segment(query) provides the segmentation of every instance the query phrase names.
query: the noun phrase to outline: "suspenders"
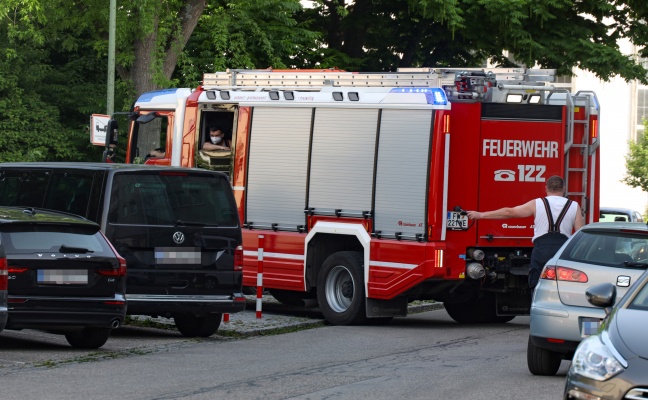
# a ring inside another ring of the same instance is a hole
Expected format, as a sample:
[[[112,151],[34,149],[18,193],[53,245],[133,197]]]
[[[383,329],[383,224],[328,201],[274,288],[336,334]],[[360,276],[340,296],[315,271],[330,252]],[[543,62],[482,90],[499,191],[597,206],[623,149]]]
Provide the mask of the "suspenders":
[[[548,201],[546,198],[541,198],[544,204],[548,219],[549,224],[549,228],[548,232],[556,232],[560,233],[560,228],[559,230],[560,225],[572,202],[572,201],[568,199],[557,219],[555,223],[554,223],[552,215]]]

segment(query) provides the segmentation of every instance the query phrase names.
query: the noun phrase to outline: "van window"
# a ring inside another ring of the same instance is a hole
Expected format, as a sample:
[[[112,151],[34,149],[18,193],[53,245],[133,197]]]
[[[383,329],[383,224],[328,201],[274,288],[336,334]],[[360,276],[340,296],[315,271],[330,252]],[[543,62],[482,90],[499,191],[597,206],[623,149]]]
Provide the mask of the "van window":
[[[7,171],[3,174],[3,178],[0,187],[0,205],[9,206],[43,207],[43,197],[49,181],[49,172],[45,171],[30,173],[17,172],[13,173]]]
[[[146,174],[125,173],[115,174],[111,194],[111,204],[107,222],[115,224],[150,225],[173,225],[179,222],[233,227],[238,226],[237,208],[231,193],[231,186],[224,176],[220,179],[205,179],[205,176],[194,176],[187,174]]]
[[[9,206],[39,207],[86,216],[89,203],[89,196],[92,185],[93,174],[88,173],[68,172],[34,171],[13,173],[6,171],[0,187],[0,205]]]

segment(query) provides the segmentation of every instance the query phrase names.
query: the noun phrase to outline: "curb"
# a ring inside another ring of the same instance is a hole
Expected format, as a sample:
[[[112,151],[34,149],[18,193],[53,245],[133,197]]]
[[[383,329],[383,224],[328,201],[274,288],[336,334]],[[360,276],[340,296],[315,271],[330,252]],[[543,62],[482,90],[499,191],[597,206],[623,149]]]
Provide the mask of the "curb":
[[[228,322],[222,322],[215,336],[234,337],[249,337],[282,333],[319,327],[327,325],[318,307],[296,307],[283,305],[273,300],[262,302],[262,318],[256,318],[255,303],[249,300],[244,311],[231,314]],[[156,318],[145,316],[132,316],[133,321],[137,323],[158,325],[158,329],[175,329],[173,319],[160,317]],[[443,303],[437,302],[418,302],[408,305],[408,314],[414,314],[443,309]]]

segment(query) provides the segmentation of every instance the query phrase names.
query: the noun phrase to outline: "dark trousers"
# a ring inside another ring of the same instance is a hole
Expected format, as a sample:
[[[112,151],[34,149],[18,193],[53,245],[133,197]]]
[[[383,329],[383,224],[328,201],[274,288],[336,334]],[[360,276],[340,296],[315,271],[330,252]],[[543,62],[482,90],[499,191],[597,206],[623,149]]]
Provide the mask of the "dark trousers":
[[[538,283],[542,269],[549,259],[551,259],[568,238],[564,235],[556,232],[551,232],[537,238],[534,242],[534,247],[532,251],[528,279],[529,287],[533,290]]]

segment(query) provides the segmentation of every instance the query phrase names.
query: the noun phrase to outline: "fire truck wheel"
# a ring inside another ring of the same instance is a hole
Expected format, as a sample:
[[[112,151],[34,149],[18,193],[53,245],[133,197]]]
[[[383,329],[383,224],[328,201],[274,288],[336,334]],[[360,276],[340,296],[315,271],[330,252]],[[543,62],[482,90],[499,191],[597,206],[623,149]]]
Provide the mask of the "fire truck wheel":
[[[314,297],[310,293],[306,292],[302,292],[274,289],[268,291],[276,300],[285,305],[294,306],[304,307],[306,304],[304,300]]]
[[[557,372],[559,370],[562,359],[561,355],[551,351],[537,347],[533,344],[529,336],[527,351],[527,362],[529,371],[534,375],[545,376],[554,376]]]
[[[214,334],[219,328],[222,318],[222,313],[211,313],[203,316],[198,316],[191,314],[178,314],[174,316],[176,327],[181,334],[186,337],[208,337]]]
[[[326,320],[335,325],[354,325],[361,324],[366,322],[365,298],[363,262],[362,252],[342,251],[330,255],[324,262],[318,276],[317,285],[317,296],[320,307]]]

